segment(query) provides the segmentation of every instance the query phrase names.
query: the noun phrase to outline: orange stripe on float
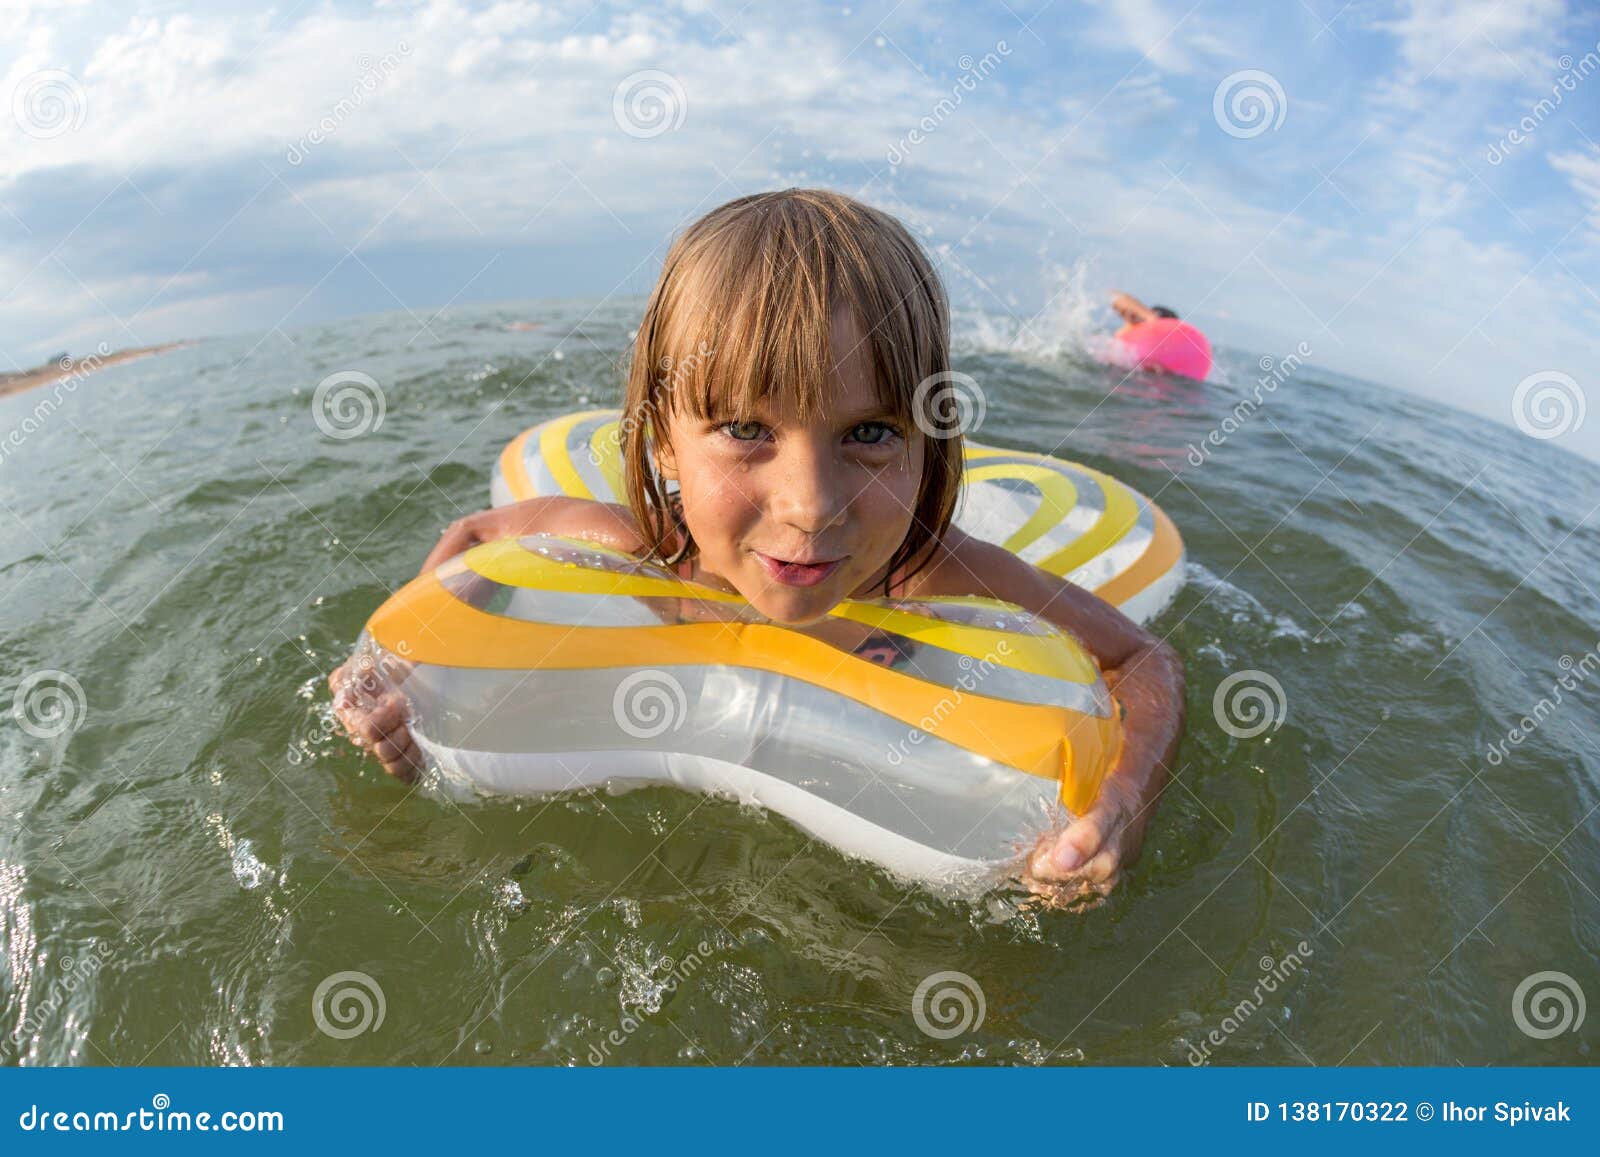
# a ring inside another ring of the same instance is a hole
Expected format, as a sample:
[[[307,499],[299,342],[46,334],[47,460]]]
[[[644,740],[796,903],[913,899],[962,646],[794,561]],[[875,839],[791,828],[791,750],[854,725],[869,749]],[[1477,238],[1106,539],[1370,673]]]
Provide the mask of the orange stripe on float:
[[[1127,568],[1095,589],[1094,594],[1119,607],[1164,576],[1181,560],[1183,553],[1182,539],[1174,524],[1166,514],[1152,502],[1150,506],[1153,517],[1153,530],[1152,537],[1144,552]]]
[[[525,465],[524,452],[526,442],[537,428],[531,428],[516,436],[502,451],[499,461],[500,469],[515,502],[538,497]]]

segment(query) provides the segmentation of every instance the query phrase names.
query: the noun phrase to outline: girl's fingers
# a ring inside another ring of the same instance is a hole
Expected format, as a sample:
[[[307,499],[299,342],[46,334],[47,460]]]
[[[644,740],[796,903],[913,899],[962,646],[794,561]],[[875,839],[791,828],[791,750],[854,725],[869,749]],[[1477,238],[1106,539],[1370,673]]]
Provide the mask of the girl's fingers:
[[[370,714],[362,714],[355,721],[355,732],[364,740],[366,745],[375,747],[379,742],[385,740],[392,729],[381,726]]]
[[[402,730],[405,725],[406,703],[397,697],[390,696],[380,700],[367,711],[366,717],[385,734]]]
[[[1063,882],[1028,878],[1026,883],[1030,891],[1045,907],[1076,912],[1081,912],[1100,906],[1116,882],[1096,883],[1080,879],[1074,879]]]
[[[1113,802],[1103,800],[1057,835],[1042,841],[1030,859],[1029,872],[1036,879],[1048,882],[1081,882],[1094,885],[1114,885],[1121,864],[1120,833],[1123,813]]]
[[[1121,865],[1120,851],[1113,846],[1107,848],[1087,862],[1078,874],[1085,883],[1105,892],[1110,891],[1118,882]]]
[[[330,674],[328,682],[333,695],[334,714],[352,745],[373,755],[388,774],[406,783],[413,782],[424,764],[421,752],[407,726],[405,699],[392,691],[386,683],[371,671],[351,673],[348,662]]]
[[[414,781],[421,766],[419,757],[413,749],[397,752],[394,758],[383,760],[384,771],[400,781],[408,784]]]
[[[360,725],[362,717],[359,712],[348,706],[342,706],[335,703],[335,716],[343,729],[348,741],[359,747],[364,746],[364,741],[361,735]]]
[[[1049,866],[1058,875],[1080,872],[1084,865],[1099,853],[1117,824],[1118,818],[1114,809],[1098,803],[1094,808],[1074,822],[1058,837],[1050,851]]]
[[[406,736],[406,741],[402,745],[401,762],[414,770],[420,770],[423,765],[422,755],[418,745],[408,732]]]
[[[363,706],[347,702],[335,702],[335,714],[351,742],[364,749],[376,749],[377,744],[387,741],[398,752],[406,747],[410,740],[405,714],[405,703],[397,697],[388,697],[373,706]]]
[[[347,719],[373,740],[404,727],[406,716],[406,702],[398,696],[386,695],[380,698],[357,701],[353,703],[336,704],[336,712],[342,720]]]

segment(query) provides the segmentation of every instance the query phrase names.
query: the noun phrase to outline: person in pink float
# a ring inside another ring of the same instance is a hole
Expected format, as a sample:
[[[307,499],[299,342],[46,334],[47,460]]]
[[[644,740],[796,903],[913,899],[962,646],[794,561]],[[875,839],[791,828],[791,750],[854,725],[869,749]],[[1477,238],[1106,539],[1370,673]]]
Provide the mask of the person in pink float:
[[[1127,293],[1116,292],[1111,299],[1111,307],[1126,323],[1114,336],[1127,353],[1133,366],[1141,369],[1165,371],[1204,381],[1213,365],[1209,341],[1201,331],[1180,319],[1176,311],[1164,306],[1148,306]]]

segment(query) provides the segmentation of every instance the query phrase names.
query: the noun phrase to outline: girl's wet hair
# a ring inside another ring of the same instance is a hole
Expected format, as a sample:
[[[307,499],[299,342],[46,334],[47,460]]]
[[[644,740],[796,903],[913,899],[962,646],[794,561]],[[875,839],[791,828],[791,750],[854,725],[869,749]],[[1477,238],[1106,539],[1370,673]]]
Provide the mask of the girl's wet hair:
[[[831,346],[832,313],[841,308],[851,312],[866,340],[879,401],[911,438],[914,427],[944,435],[925,438],[924,467],[907,535],[885,571],[885,595],[897,569],[912,563],[908,576],[928,563],[934,545],[949,529],[962,476],[963,444],[955,414],[936,404],[944,377],[919,390],[932,377],[949,372],[949,309],[944,289],[927,255],[898,219],[841,194],[825,190],[791,189],[740,198],[719,207],[692,224],[672,243],[634,343],[625,394],[622,436],[627,499],[648,543],[649,557],[670,565],[692,556],[697,549],[655,464],[654,441],[665,436],[669,411],[701,420],[749,421],[760,398],[785,397],[805,422],[822,412],[836,359]],[[681,545],[667,558],[666,548],[675,535]]]

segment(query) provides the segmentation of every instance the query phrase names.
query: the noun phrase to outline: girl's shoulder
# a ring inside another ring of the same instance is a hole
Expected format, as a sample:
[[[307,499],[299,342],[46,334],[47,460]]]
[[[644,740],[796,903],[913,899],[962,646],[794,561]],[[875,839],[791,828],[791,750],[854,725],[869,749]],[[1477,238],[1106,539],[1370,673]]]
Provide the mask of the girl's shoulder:
[[[927,565],[911,578],[902,597],[969,596],[993,598],[1024,605],[1034,596],[1042,572],[1001,546],[971,536],[952,526],[939,541]]]
[[[647,552],[648,543],[631,509],[626,505],[569,497],[553,501],[540,518],[539,530],[564,537],[579,539],[642,558]],[[676,545],[675,534],[668,546],[669,553]]]
[[[556,499],[548,499],[539,519],[538,530],[562,537],[579,539],[631,554],[640,554],[644,548],[644,537],[631,510],[625,505],[572,497],[564,497]]]

